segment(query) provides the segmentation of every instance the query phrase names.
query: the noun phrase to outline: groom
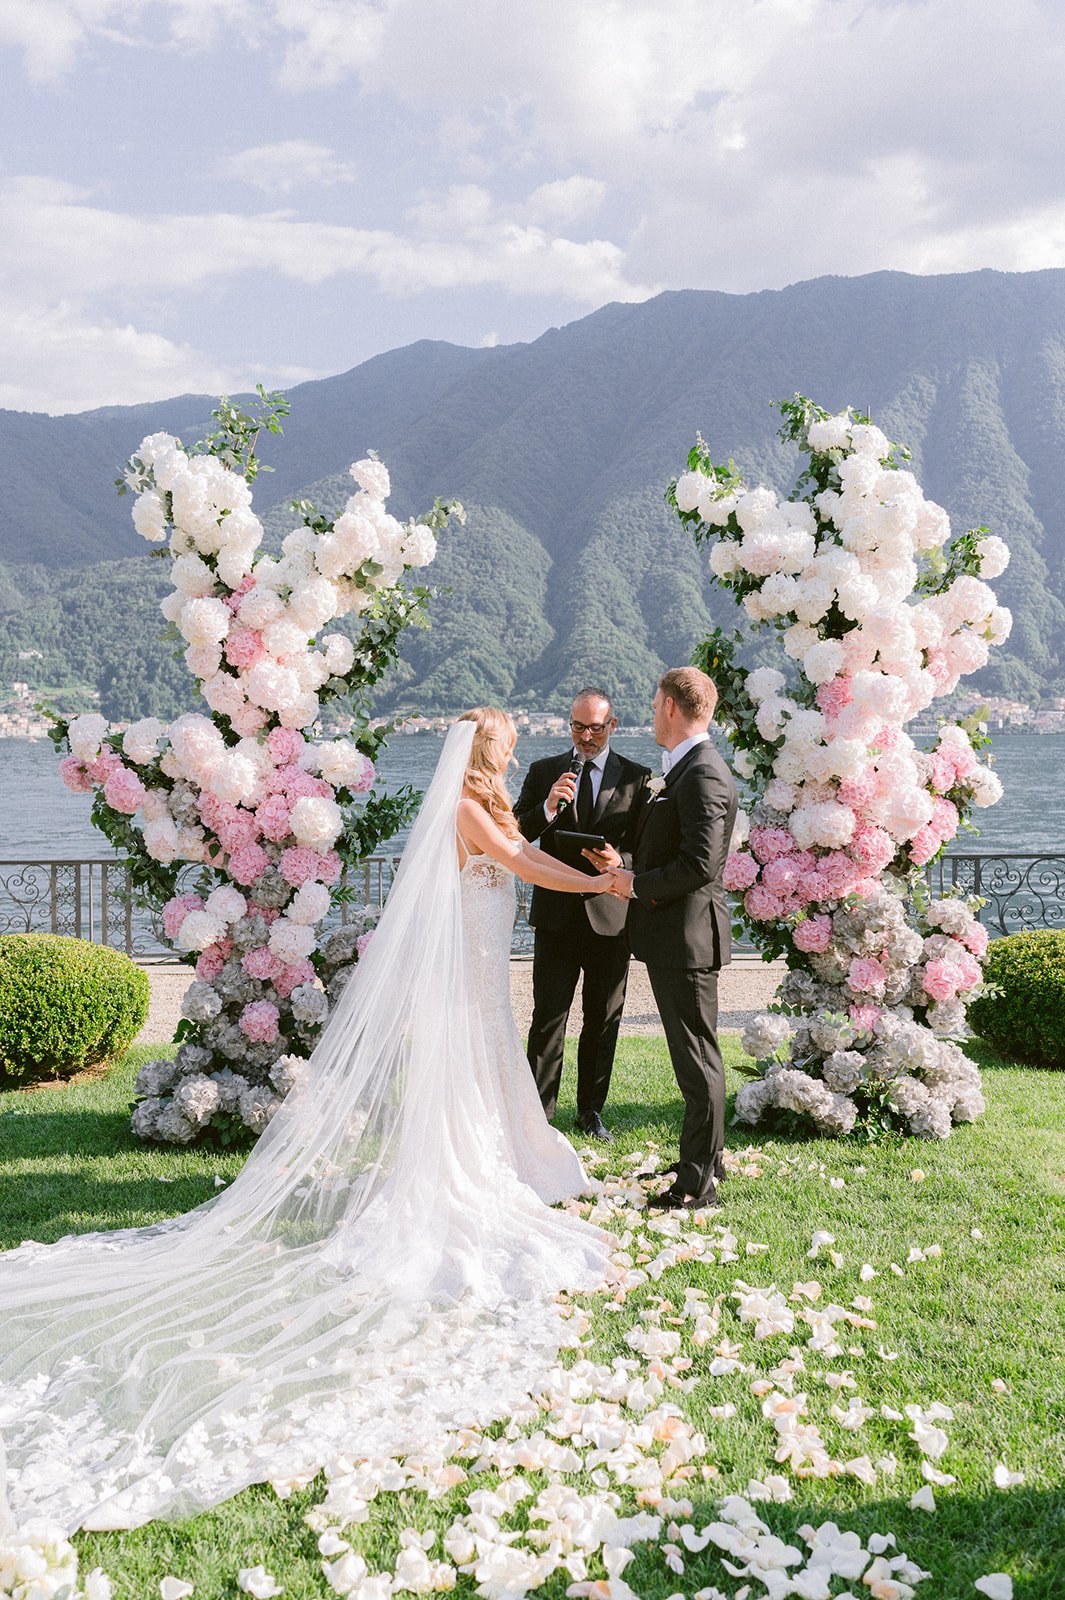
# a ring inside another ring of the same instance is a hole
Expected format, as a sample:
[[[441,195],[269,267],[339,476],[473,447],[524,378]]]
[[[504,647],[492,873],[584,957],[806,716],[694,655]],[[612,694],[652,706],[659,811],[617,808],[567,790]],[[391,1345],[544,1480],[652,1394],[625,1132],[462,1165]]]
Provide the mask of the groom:
[[[723,1067],[716,1036],[718,971],[730,959],[731,919],[721,880],[738,804],[731,774],[709,739],[708,728],[717,701],[716,687],[703,671],[690,667],[667,670],[660,681],[653,703],[655,740],[663,749],[664,779],[651,780],[646,803],[635,824],[632,871],[623,868],[616,850],[594,858],[603,869],[615,868],[616,893],[629,900],[628,931],[632,954],[646,965],[685,1108],[675,1180],[652,1204],[668,1208],[696,1208],[716,1203],[715,1179],[722,1176],[725,1089]]]

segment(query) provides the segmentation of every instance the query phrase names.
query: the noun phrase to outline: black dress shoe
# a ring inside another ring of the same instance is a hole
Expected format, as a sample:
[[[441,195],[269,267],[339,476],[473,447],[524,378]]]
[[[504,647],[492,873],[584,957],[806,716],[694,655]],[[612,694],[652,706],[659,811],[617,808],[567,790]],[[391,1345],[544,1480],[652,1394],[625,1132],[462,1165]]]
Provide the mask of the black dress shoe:
[[[579,1131],[604,1142],[612,1142],[614,1135],[603,1122],[597,1111],[577,1116],[576,1125]]]

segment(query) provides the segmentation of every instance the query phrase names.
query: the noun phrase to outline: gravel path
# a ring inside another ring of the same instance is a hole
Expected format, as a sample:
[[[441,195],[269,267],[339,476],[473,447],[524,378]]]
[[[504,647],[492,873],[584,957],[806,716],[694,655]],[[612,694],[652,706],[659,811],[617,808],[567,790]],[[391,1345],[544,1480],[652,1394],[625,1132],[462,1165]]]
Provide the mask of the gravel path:
[[[770,1002],[785,969],[782,963],[767,964],[743,956],[722,971],[719,988],[719,1025],[723,1031],[739,1030]],[[191,969],[170,961],[144,962],[151,983],[151,1001],[148,1019],[136,1042],[153,1044],[169,1042],[180,1017],[181,999],[192,977]],[[645,969],[639,962],[631,963],[626,1008],[621,1030],[623,1035],[645,1035],[661,1033],[661,1025]],[[532,963],[528,958],[511,961],[511,999],[520,1032],[526,1033],[532,1009]],[[576,1034],[580,1027],[580,1003],[579,996],[570,1017],[569,1034]]]

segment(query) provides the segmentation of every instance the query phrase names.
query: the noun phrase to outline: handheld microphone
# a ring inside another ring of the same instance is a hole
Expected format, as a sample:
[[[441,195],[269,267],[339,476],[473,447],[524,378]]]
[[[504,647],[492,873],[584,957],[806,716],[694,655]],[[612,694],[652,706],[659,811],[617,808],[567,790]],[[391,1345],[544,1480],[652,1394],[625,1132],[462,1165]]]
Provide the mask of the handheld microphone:
[[[567,771],[579,778],[585,764],[583,757],[575,750],[573,754]],[[556,819],[573,808],[574,801],[562,800],[557,808]]]

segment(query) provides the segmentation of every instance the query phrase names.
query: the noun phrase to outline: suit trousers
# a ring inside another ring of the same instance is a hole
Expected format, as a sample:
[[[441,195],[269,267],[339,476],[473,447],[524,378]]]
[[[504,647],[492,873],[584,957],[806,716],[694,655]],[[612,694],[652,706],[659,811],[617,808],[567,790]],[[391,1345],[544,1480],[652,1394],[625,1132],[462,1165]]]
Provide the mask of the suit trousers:
[[[716,1034],[718,1006],[718,973],[717,969],[657,967],[648,963],[647,971],[667,1041],[671,1062],[685,1104],[675,1188],[699,1198],[711,1190],[714,1178],[722,1174],[721,1157],[724,1140],[725,1083],[723,1065]]]
[[[574,895],[567,926],[535,929],[533,972],[533,1015],[529,1033],[527,1054],[546,1115],[550,1120],[555,1114],[562,1072],[566,1024],[582,972],[583,1022],[578,1044],[577,1097],[578,1116],[601,1112],[607,1096],[626,993],[629,957],[626,935],[601,935],[590,926],[582,901]]]

